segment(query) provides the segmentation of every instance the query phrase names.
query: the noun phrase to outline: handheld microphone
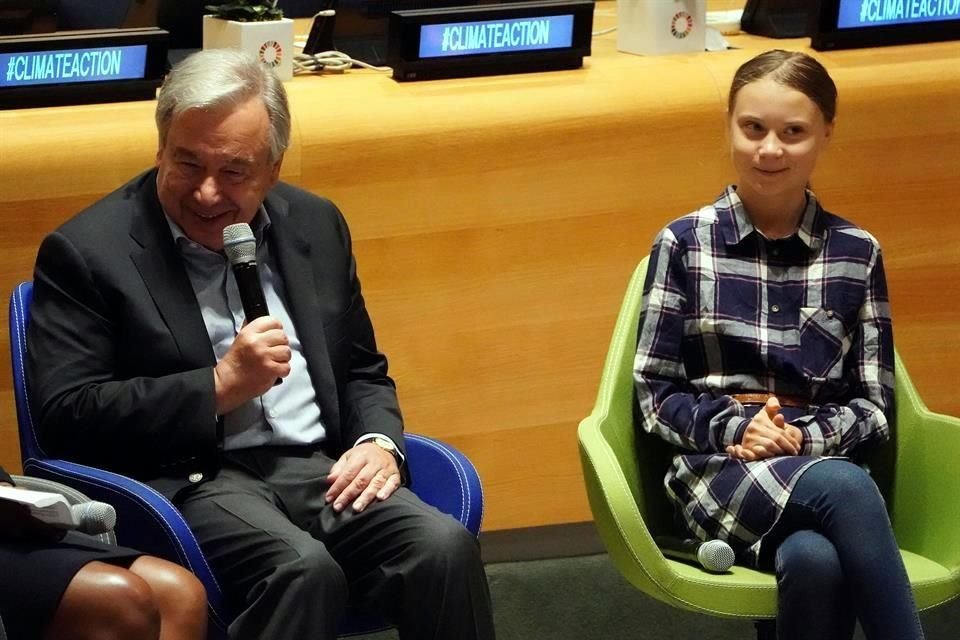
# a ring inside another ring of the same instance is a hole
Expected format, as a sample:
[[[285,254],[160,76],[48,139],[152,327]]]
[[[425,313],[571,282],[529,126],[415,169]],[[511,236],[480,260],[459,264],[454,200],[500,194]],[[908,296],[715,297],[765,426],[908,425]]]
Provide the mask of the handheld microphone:
[[[75,529],[83,533],[94,535],[104,533],[112,530],[116,523],[116,512],[113,506],[107,503],[95,501],[84,502],[70,506],[72,524],[69,528]]]
[[[267,305],[258,276],[256,260],[256,240],[249,223],[237,223],[226,226],[223,230],[224,251],[230,264],[237,283],[242,304],[247,323],[262,316],[268,315]]]
[[[720,573],[728,571],[735,562],[735,553],[728,543],[721,540],[712,540],[704,542],[696,539],[683,539],[671,536],[656,536],[655,541],[665,556],[678,560],[690,563],[698,564],[704,569],[711,572]]]
[[[264,294],[258,276],[256,260],[256,240],[249,223],[236,223],[224,227],[223,232],[224,251],[230,264],[236,280],[245,316],[247,322],[269,314]],[[275,384],[280,385],[283,379],[277,377]]]

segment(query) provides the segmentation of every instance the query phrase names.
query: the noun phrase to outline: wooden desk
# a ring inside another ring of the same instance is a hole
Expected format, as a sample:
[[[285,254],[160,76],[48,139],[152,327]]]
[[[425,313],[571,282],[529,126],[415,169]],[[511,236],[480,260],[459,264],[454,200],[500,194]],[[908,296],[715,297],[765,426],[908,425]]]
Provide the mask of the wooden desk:
[[[671,219],[711,200],[732,177],[725,141],[725,93],[734,69],[762,47],[805,48],[805,40],[767,41],[743,35],[730,39],[743,50],[652,58],[617,53],[612,34],[595,38],[593,57],[577,71],[403,84],[372,72],[295,79],[288,86],[294,114],[293,144],[285,161],[282,178],[330,197],[342,207],[352,227],[365,292],[383,349],[389,354],[409,429],[445,439],[465,451],[481,470],[487,503],[486,530],[589,520],[574,431],[592,405],[615,315],[632,267],[648,251],[656,231]],[[813,182],[826,206],[873,231],[885,248],[898,346],[926,400],[936,410],[960,415],[958,340],[960,277],[960,42],[822,54],[841,90],[836,137]],[[28,277],[40,238],[68,217],[151,163],[157,146],[150,102],[0,112],[0,291],[6,297],[15,282]],[[9,371],[0,366],[2,465],[18,469]],[[612,19],[612,2],[598,5],[598,22]]]

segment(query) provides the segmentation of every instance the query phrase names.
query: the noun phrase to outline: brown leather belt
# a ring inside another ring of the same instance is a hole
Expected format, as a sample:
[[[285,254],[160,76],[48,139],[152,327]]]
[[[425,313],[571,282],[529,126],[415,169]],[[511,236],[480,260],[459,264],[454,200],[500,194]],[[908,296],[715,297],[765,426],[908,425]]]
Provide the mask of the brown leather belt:
[[[775,394],[763,392],[752,392],[750,393],[742,393],[730,394],[730,397],[736,400],[742,404],[754,404],[765,405],[767,401],[770,397],[776,397],[779,402],[781,407],[802,408],[806,409],[811,405],[810,401],[806,399],[794,396]]]

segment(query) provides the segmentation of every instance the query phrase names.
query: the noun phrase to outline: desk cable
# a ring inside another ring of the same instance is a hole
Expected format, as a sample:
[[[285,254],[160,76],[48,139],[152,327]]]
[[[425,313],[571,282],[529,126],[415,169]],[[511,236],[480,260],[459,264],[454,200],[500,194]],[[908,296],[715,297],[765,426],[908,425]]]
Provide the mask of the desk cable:
[[[391,72],[392,68],[372,65],[362,61],[354,59],[341,51],[329,50],[311,54],[303,53],[296,53],[293,57],[293,70],[295,75],[333,73],[342,74],[355,66],[383,72]],[[315,21],[322,18],[326,19],[333,18],[335,14],[335,9],[326,9],[317,12],[313,17]],[[305,37],[297,36],[294,46],[301,49],[306,46]]]
[[[392,68],[372,65],[352,58],[343,52],[330,50],[310,55],[301,53],[294,55],[293,62],[295,75],[331,73],[343,73],[355,66],[383,72],[391,72]]]

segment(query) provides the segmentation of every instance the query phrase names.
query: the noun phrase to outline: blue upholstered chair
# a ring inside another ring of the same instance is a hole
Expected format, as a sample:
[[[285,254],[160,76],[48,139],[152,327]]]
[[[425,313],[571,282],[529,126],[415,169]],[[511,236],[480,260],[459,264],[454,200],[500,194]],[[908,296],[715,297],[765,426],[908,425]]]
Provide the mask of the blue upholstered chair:
[[[194,572],[205,586],[208,598],[210,638],[226,638],[226,630],[233,617],[222,592],[195,538],[177,509],[164,497],[145,484],[118,474],[65,460],[51,458],[45,454],[38,440],[31,414],[26,379],[26,336],[33,283],[23,282],[11,294],[9,319],[13,380],[24,474],[57,481],[75,488],[91,498],[113,504],[117,512],[116,535],[119,543],[179,563]],[[408,433],[405,437],[407,460],[413,480],[411,488],[421,499],[457,519],[476,536],[479,531],[482,517],[483,501],[479,477],[472,463],[462,454],[448,445],[427,437]],[[343,635],[369,633],[388,627],[381,620],[352,611],[341,626]]]

